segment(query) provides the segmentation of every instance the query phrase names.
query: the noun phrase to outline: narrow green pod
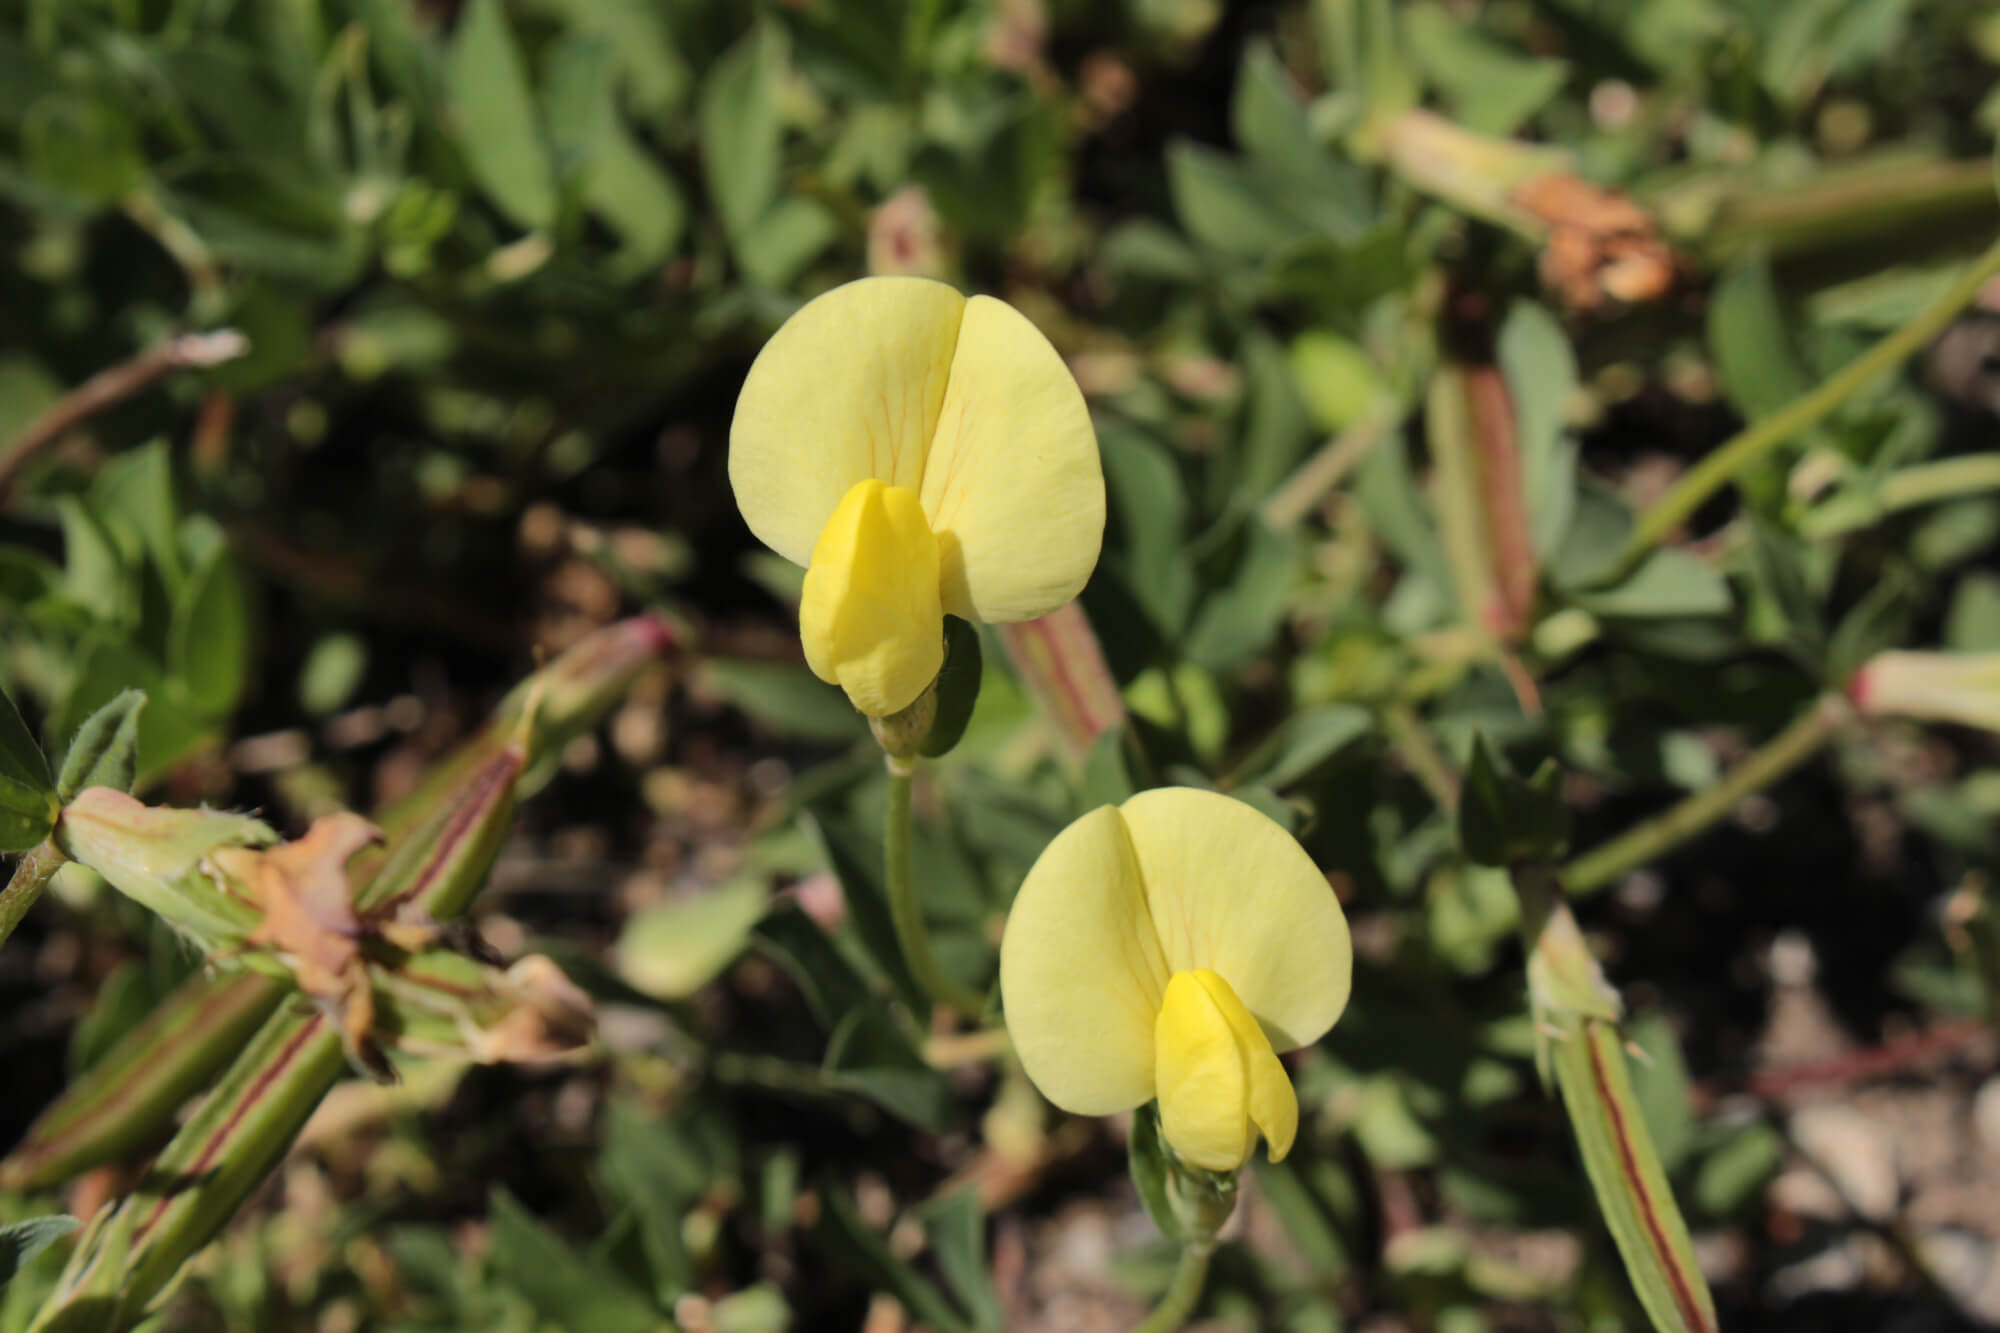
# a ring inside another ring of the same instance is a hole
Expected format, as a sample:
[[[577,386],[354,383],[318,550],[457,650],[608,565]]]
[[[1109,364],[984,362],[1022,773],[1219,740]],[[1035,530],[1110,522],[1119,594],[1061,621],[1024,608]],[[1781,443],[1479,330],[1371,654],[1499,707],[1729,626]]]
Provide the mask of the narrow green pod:
[[[254,973],[238,973],[219,979],[198,972],[185,980],[160,1006],[79,1077],[43,1112],[0,1166],[0,1190],[21,1191],[48,1188],[94,1166],[133,1151],[164,1136],[164,1127],[182,1104],[210,1081],[218,1067],[238,1053],[286,993],[281,985]]]
[[[1545,862],[1515,866],[1512,878],[1521,900],[1531,999],[1537,1021],[1538,1064],[1546,1080],[1552,1072],[1573,1129],[1596,1200],[1642,1306],[1659,1333],[1714,1333],[1718,1326],[1712,1296],[1631,1083],[1618,1026],[1623,1004],[1604,976],[1562,896],[1556,871]]]
[[[664,620],[637,616],[587,636],[540,673],[540,695],[533,676],[513,689],[484,727],[434,766],[414,791],[376,816],[386,846],[363,851],[349,864],[350,879],[365,906],[379,908],[385,897],[412,886],[406,877],[415,867],[397,871],[400,889],[381,871],[427,828],[445,828],[457,819],[459,872],[435,865],[422,910],[437,918],[451,916],[477,887],[462,872],[497,849],[497,842],[469,850],[464,837],[472,822],[463,799],[467,785],[492,786],[509,767],[515,772],[509,801],[535,792],[552,771],[544,764],[523,771],[525,742],[538,755],[558,753],[567,742],[590,727],[620,698],[636,672],[671,648],[674,636]],[[129,1033],[48,1107],[0,1166],[0,1189],[43,1188],[165,1136],[166,1124],[187,1098],[208,1084],[287,994],[285,986],[246,971],[221,978],[193,975],[147,1021]],[[533,699],[532,735],[525,734],[522,721]]]
[[[324,1015],[291,1003],[273,1013],[200,1107],[157,1158],[141,1189],[118,1204],[103,1227],[95,1227],[74,1252],[60,1284],[32,1330],[92,1330],[96,1333],[128,1328],[145,1318],[188,1259],[217,1233],[274,1166],[330,1088],[348,1067],[338,1029]],[[444,806],[415,827],[363,895],[378,911],[409,903],[426,912],[441,905],[462,908],[483,880],[512,820],[514,778],[522,770],[524,755],[508,747],[486,761]]]
[[[190,1256],[213,1236],[275,1165],[345,1065],[340,1037],[324,1017],[283,1008],[269,1018],[215,1089],[154,1164],[141,1188],[94,1222],[74,1250],[57,1287],[31,1326],[31,1333],[99,1333],[131,1327],[144,1318]]]
[[[93,1222],[32,1329],[110,1332],[131,1327],[153,1311],[188,1259],[218,1233],[274,1166],[346,1066],[340,1035],[324,1015],[286,1004],[272,1014],[195,1114],[161,1153],[142,1188]],[[383,820],[393,846],[379,869],[350,871],[362,909],[407,921],[444,920],[463,913],[487,875],[510,827],[518,791],[536,780],[535,763],[610,708],[639,668],[673,643],[662,622],[641,617],[601,631],[573,648],[503,706],[493,724],[445,765],[452,781],[429,784]]]

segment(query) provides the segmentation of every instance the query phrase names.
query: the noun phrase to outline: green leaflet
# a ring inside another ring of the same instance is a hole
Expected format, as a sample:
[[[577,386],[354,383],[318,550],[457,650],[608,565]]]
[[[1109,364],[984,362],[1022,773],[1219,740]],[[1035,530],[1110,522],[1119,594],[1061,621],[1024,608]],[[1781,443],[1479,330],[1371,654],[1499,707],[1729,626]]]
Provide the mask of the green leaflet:
[[[56,784],[57,798],[65,804],[89,786],[104,786],[128,793],[136,782],[138,727],[148,699],[143,690],[125,689],[88,717],[78,730],[65,755]]]

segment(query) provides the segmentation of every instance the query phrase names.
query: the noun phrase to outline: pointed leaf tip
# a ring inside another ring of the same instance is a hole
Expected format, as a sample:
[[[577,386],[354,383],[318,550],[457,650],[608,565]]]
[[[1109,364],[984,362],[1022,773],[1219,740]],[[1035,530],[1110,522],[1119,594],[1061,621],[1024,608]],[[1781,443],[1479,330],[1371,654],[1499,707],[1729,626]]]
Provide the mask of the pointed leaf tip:
[[[148,697],[143,690],[127,689],[100,707],[80,726],[66,754],[55,786],[59,801],[66,805],[87,787],[105,787],[128,793],[136,781],[139,722]]]

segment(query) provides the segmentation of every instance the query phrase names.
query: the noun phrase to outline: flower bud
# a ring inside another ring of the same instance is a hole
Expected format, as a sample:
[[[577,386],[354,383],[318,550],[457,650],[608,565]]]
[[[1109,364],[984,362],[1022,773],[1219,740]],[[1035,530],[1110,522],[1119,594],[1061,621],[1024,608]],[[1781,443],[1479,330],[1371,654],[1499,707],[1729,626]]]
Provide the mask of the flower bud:
[[[1877,654],[1856,671],[1848,683],[1848,696],[1862,714],[1872,716],[1897,716],[1962,725],[2000,732],[2000,654],[1893,651]]]
[[[225,849],[261,846],[275,841],[273,830],[252,816],[219,811],[150,807],[124,793],[108,787],[88,787],[64,808],[54,835],[59,848],[73,860],[100,874],[112,886],[157,914],[205,950],[239,945],[258,925],[262,915],[251,898],[233,891],[208,859]]]

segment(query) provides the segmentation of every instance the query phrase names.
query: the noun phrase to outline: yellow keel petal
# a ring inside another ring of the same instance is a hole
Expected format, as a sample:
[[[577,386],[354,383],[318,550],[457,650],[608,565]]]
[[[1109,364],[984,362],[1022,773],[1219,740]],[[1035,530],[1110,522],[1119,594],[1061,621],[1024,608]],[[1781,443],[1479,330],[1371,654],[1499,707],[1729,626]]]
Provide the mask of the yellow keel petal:
[[[1242,1165],[1251,1146],[1247,1079],[1237,1037],[1209,988],[1192,972],[1176,973],[1167,986],[1156,1027],[1155,1066],[1162,1132],[1177,1155],[1192,1165],[1215,1172],[1232,1172]]]
[[[1255,1018],[1249,1013],[1227,981],[1209,969],[1193,972],[1228,1022],[1244,1064],[1247,1085],[1246,1108],[1249,1119],[1264,1136],[1271,1161],[1280,1161],[1289,1153],[1296,1136],[1299,1115],[1296,1095],[1287,1072]]]
[[[1218,1173],[1236,1170],[1247,1159],[1257,1131],[1265,1136],[1272,1161],[1286,1156],[1296,1137],[1299,1110],[1290,1080],[1259,1026],[1224,978],[1209,969],[1179,972],[1168,983],[1156,1029],[1155,1065],[1163,1133],[1181,1159]]]
[[[1142,792],[1121,805],[1167,966],[1174,972],[1208,968],[1226,979],[1279,1051],[1315,1042],[1337,1019],[1348,999],[1352,969],[1350,936],[1339,901],[1310,856],[1292,835],[1253,807],[1218,793],[1184,788],[1162,788]]]
[[[939,549],[915,492],[868,479],[850,487],[820,534],[803,585],[799,628],[808,663],[819,678],[841,686],[861,713],[882,718],[909,706],[937,676],[943,661],[943,615],[939,587]]]

